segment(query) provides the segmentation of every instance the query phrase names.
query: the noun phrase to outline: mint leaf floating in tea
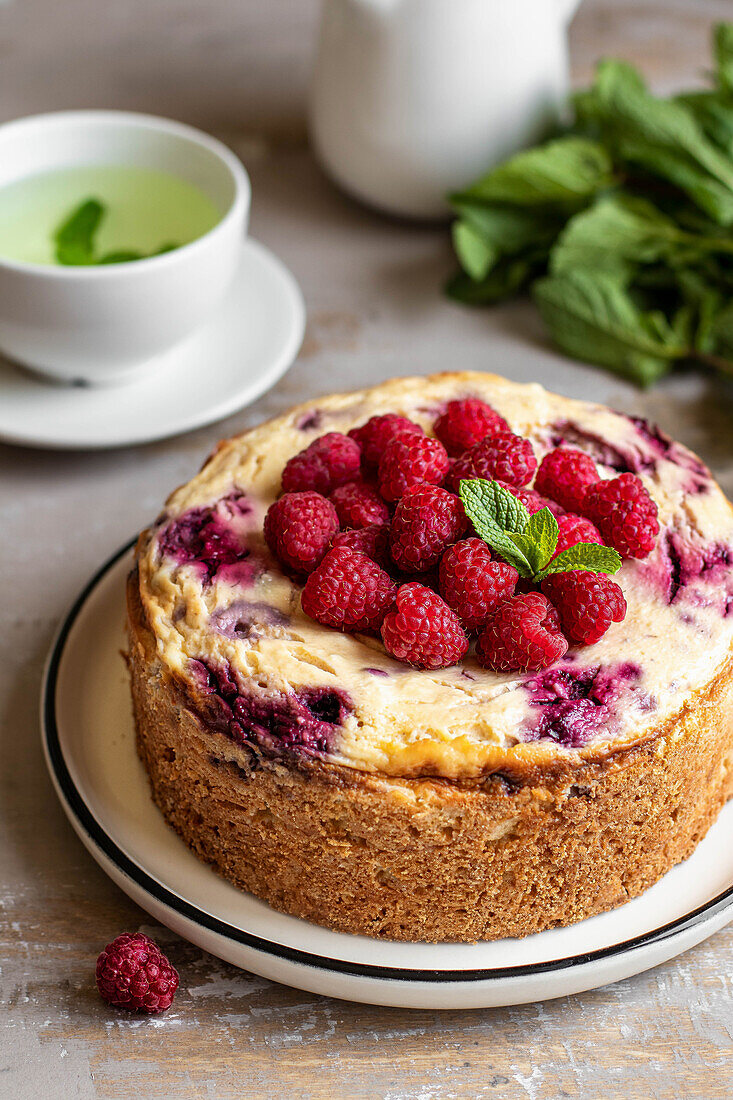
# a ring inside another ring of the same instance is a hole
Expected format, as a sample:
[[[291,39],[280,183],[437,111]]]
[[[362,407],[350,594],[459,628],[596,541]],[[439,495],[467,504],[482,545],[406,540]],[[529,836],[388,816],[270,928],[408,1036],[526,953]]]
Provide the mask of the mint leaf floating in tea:
[[[64,265],[89,265],[95,263],[93,255],[94,249],[94,238],[104,215],[104,208],[97,199],[88,199],[79,205],[58,228],[54,234],[55,254],[57,262]]]
[[[552,338],[567,355],[603,366],[642,386],[651,384],[687,359],[733,374],[733,349],[727,305],[733,296],[733,22],[715,27],[710,87],[666,98],[652,95],[640,73],[625,61],[601,61],[591,87],[574,95],[575,120],[564,135],[514,156],[450,199],[457,218],[451,231],[461,271],[445,285],[449,297],[468,305],[491,305],[530,289]]]
[[[578,569],[610,574],[616,573],[621,565],[621,558],[617,551],[609,547],[585,543],[576,544],[554,557],[559,535],[558,521],[547,506],[531,515],[523,504],[511,493],[496,482],[483,479],[465,479],[460,482],[459,493],[466,513],[478,536],[489,545],[494,552],[519,572],[520,576],[538,583],[548,575]]]
[[[117,250],[103,255],[95,262],[101,265],[128,262],[139,260],[144,258],[143,254],[138,251],[132,250]]]
[[[95,254],[95,237],[108,210],[98,199],[87,199],[78,206],[56,231],[54,235],[56,261],[60,264],[77,266],[86,265],[108,265],[135,261],[163,254],[179,247],[176,243],[166,242],[150,253],[143,253],[138,250],[120,248],[106,253],[98,257]]]

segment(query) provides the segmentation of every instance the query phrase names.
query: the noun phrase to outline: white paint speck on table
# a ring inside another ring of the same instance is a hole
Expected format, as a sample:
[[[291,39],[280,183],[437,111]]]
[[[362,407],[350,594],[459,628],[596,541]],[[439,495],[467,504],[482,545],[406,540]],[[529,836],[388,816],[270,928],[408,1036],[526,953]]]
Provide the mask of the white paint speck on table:
[[[316,169],[303,140],[303,92],[315,15],[315,0],[252,1],[120,0],[110,7],[93,0],[14,0],[0,6],[0,117],[78,105],[120,106],[169,114],[225,133],[251,172],[254,189],[252,233],[281,255],[303,286],[310,315],[300,359],[281,383],[256,405],[218,425],[160,444],[99,454],[56,454],[0,447],[0,1079],[0,1096],[9,1100],[72,1098],[375,1098],[394,1100],[625,1098],[733,1098],[733,929],[725,930],[684,956],[634,979],[568,999],[506,1009],[441,1013],[387,1009],[343,1003],[295,991],[228,967],[155,925],[102,874],[67,825],[43,766],[37,726],[37,702],[43,659],[62,613],[95,568],[156,513],[169,490],[192,475],[216,440],[317,394],[376,382],[397,374],[450,368],[487,369],[649,416],[703,455],[730,494],[733,490],[733,387],[710,376],[680,375],[647,394],[563,359],[547,346],[535,313],[523,302],[487,312],[468,312],[440,297],[440,284],[452,267],[446,232],[383,220],[339,195]],[[586,80],[595,56],[616,53],[641,63],[660,89],[696,81],[706,64],[709,23],[732,14],[729,0],[585,0],[570,37],[575,77]],[[137,1018],[106,1008],[95,993],[92,968],[99,949],[121,931],[138,928],[157,938],[181,973],[181,988],[172,1009],[162,1018]]]

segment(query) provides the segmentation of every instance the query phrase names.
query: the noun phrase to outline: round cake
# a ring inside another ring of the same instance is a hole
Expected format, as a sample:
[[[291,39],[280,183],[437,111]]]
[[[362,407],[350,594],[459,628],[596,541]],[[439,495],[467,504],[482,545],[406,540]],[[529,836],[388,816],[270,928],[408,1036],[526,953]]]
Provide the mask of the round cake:
[[[283,911],[341,931],[409,941],[471,941],[520,936],[584,919],[638,895],[693,851],[733,791],[733,511],[701,460],[644,421],[482,373],[444,373],[318,399],[220,444],[196,478],[172,494],[161,517],[140,537],[128,586],[129,661],[138,749],[161,813],[191,849],[233,883]],[[466,492],[474,488],[501,510],[479,515]]]

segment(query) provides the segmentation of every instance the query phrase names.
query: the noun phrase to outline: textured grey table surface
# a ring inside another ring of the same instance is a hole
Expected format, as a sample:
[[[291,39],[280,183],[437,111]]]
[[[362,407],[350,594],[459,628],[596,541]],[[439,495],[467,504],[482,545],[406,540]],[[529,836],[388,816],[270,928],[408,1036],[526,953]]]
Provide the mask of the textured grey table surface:
[[[96,566],[156,513],[168,490],[191,475],[216,440],[308,396],[391,377],[452,367],[493,370],[650,416],[701,453],[733,493],[733,388],[708,376],[678,376],[645,396],[604,374],[569,363],[547,347],[532,309],[520,303],[487,313],[466,312],[442,299],[438,287],[451,265],[445,232],[387,222],[341,197],[317,171],[303,142],[303,92],[315,16],[313,0],[155,0],[65,0],[0,1],[0,117],[65,106],[101,105],[160,111],[227,133],[253,175],[253,232],[288,262],[304,289],[310,317],[300,359],[280,384],[254,406],[222,423],[162,444],[100,454],[56,454],[0,447],[1,584],[0,631],[0,1097],[18,1097],[380,1097],[386,1100],[424,1100],[488,1096],[553,1100],[557,1097],[733,1097],[733,928],[655,971],[581,996],[506,1010],[439,1013],[387,1010],[333,1001],[287,989],[233,969],[154,926],[181,973],[182,987],[174,1008],[162,1019],[132,1018],[108,1010],[96,997],[93,964],[102,945],[123,929],[151,929],[149,918],[108,881],[71,833],[43,768],[36,716],[42,662],[59,617]],[[695,80],[706,63],[709,22],[733,13],[732,0],[587,0],[571,32],[574,74],[583,80],[600,53],[617,53],[640,62],[662,89]]]

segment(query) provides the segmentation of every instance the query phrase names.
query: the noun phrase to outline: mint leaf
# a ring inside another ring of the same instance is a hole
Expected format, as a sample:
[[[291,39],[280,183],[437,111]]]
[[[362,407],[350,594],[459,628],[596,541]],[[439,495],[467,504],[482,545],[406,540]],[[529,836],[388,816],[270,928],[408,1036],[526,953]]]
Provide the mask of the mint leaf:
[[[528,522],[529,514],[523,504],[495,482],[490,482],[483,479],[465,479],[460,482],[459,493],[467,515],[477,534],[481,538],[506,561],[517,569],[522,577],[532,576],[533,570],[526,556],[513,540],[512,533],[521,532]]]
[[[501,259],[492,269],[483,280],[477,282],[468,275],[461,273],[450,279],[446,284],[445,291],[448,297],[467,305],[489,305],[514,297],[526,288],[535,277],[543,272],[546,266],[547,253],[538,255],[534,254],[515,258]]]
[[[730,94],[720,91],[699,91],[682,94],[675,97],[675,101],[682,104],[691,111],[706,135],[730,157],[733,157],[733,111],[730,97],[733,93],[733,84]]]
[[[88,199],[79,205],[54,232],[55,254],[57,262],[61,264],[78,266],[93,264],[94,239],[105,212],[101,203],[95,199]]]
[[[474,281],[483,280],[499,258],[499,254],[497,250],[486,237],[481,234],[467,221],[460,220],[454,223],[452,231],[453,245],[460,263],[463,268]]]
[[[502,255],[516,255],[531,246],[542,244],[549,246],[562,228],[565,218],[556,211],[527,207],[492,204],[476,200],[457,200],[453,205],[462,222],[467,223]]]
[[[531,515],[523,531],[519,534],[514,533],[510,536],[527,559],[532,569],[533,574],[539,573],[550,561],[556,549],[559,533],[559,528],[555,517],[549,508],[545,507]]]
[[[663,314],[643,311],[636,306],[622,281],[606,273],[596,274],[582,269],[544,278],[534,284],[533,293],[543,319],[557,345],[572,357],[600,364],[641,385],[648,385],[666,374],[674,361],[686,355],[690,349],[679,341]]]
[[[536,576],[535,580],[539,581],[552,574],[573,570],[585,570],[598,573],[615,574],[621,568],[622,560],[617,551],[609,547],[586,543],[581,543],[570,547],[560,553]]]
[[[138,251],[120,249],[122,250],[113,251],[103,255],[95,262],[103,265],[134,261],[144,258],[143,254]]]
[[[600,63],[597,70],[593,101],[594,121],[600,126],[606,141],[622,159],[642,166],[650,172],[670,181],[687,193],[691,199],[722,225],[733,223],[733,163],[708,138],[690,110],[679,101],[656,98],[649,93],[636,70],[624,62],[608,60]]]
[[[515,206],[529,206],[553,204],[578,205],[613,183],[613,164],[607,150],[597,142],[573,135],[557,139],[539,147],[520,152],[501,165],[493,169],[468,189],[453,196],[454,203],[469,199],[477,199],[491,203],[506,203]]]

